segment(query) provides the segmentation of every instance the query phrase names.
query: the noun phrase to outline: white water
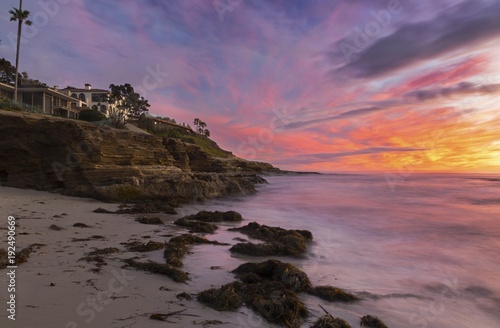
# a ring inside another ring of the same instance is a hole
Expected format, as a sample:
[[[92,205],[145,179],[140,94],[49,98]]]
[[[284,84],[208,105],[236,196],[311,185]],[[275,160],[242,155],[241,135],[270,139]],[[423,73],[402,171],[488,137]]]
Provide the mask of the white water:
[[[291,229],[309,229],[315,238],[308,254],[302,259],[279,258],[296,265],[307,273],[315,285],[334,285],[363,296],[364,300],[353,304],[327,303],[311,296],[301,295],[311,311],[311,317],[304,327],[309,327],[315,318],[323,314],[318,304],[324,305],[333,315],[344,318],[354,327],[359,327],[359,318],[366,314],[378,315],[389,327],[476,328],[500,328],[500,177],[472,175],[414,175],[399,181],[391,188],[382,175],[306,175],[267,177],[269,184],[259,189],[256,195],[213,201],[185,209],[182,215],[202,210],[236,210],[242,214],[247,223],[251,221]],[[200,286],[200,290],[232,281],[234,277],[229,271],[246,261],[260,261],[264,259],[231,255],[226,246],[196,247],[193,254],[186,257],[186,269],[194,274],[193,283]],[[224,225],[216,235],[208,235],[209,239],[234,243],[233,237],[248,237],[227,231]],[[256,327],[271,327],[251,314],[242,315],[241,326]],[[223,270],[210,270],[210,266],[221,266]]]

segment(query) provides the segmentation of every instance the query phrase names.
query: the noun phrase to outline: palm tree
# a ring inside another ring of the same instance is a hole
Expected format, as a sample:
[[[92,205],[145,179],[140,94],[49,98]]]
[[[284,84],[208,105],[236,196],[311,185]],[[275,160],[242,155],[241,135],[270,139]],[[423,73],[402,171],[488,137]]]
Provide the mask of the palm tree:
[[[11,16],[10,21],[17,21],[18,23],[17,45],[16,54],[15,88],[14,95],[14,102],[17,102],[18,80],[19,60],[20,45],[22,27],[23,23],[31,27],[32,22],[28,19],[30,12],[26,10],[22,11],[22,0],[20,0],[19,9],[14,8],[8,12],[12,15]]]

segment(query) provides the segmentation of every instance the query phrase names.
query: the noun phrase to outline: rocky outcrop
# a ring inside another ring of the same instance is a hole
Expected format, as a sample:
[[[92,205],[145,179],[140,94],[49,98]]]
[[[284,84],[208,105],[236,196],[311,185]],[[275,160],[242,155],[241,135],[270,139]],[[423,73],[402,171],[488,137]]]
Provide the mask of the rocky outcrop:
[[[211,156],[196,145],[186,144],[177,139],[164,138],[105,127],[79,121],[34,114],[0,111],[0,185],[7,186],[52,191],[75,196],[91,197],[106,201],[116,201],[135,202],[147,199],[160,199],[174,205],[227,194],[253,192],[256,184],[266,181],[255,174],[278,171],[269,164],[246,161],[233,156],[224,159]]]

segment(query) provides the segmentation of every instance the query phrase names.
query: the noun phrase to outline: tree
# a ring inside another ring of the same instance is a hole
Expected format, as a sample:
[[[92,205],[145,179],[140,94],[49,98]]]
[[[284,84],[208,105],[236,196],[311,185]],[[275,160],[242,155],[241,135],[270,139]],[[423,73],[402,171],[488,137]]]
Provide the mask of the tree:
[[[193,122],[193,123],[195,127],[195,131],[202,135],[209,136],[210,136],[210,132],[206,129],[205,129],[207,125],[206,124],[206,123],[202,121],[198,118],[195,118]]]
[[[202,121],[200,121],[198,127],[198,133],[200,134],[204,134],[205,129],[206,125],[206,123]]]
[[[125,125],[130,118],[136,118],[149,110],[150,105],[148,101],[138,93],[135,92],[133,87],[128,83],[121,85],[110,84],[110,93],[108,97],[108,102],[111,104],[115,104],[115,107],[111,109],[109,113],[112,123],[117,127]]]
[[[206,137],[210,137],[210,132],[207,128],[204,132],[204,134]]]
[[[10,21],[17,21],[18,23],[17,43],[16,56],[15,86],[14,97],[14,102],[17,102],[18,78],[19,80],[19,60],[20,44],[22,31],[22,27],[23,23],[29,26],[33,23],[28,19],[30,12],[26,10],[22,11],[22,0],[20,0],[19,9],[14,8],[8,12],[12,15],[11,16]]]
[[[14,85],[16,80],[15,75],[16,77],[16,68],[12,65],[10,61],[6,60],[5,58],[1,58],[0,61],[0,82],[7,84]]]
[[[47,84],[35,79],[30,78],[27,72],[22,72],[21,75],[21,80],[20,85],[27,86],[45,87],[49,87],[48,86]]]

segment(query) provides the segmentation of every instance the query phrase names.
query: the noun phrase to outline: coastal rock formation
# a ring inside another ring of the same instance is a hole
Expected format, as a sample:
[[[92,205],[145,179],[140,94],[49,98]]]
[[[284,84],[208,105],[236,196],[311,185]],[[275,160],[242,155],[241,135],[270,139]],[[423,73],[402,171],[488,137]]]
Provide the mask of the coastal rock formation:
[[[240,280],[215,288],[205,290],[198,294],[198,301],[218,311],[236,311],[240,306],[245,305],[260,315],[269,322],[276,324],[282,327],[298,328],[309,314],[309,310],[299,298],[299,293],[305,292],[329,301],[348,302],[359,299],[353,295],[338,288],[330,286],[313,287],[307,274],[291,264],[272,259],[260,263],[246,262],[231,272]],[[349,324],[342,319],[334,318],[328,315],[319,319],[312,327],[339,327],[350,328]]]
[[[151,199],[161,200],[166,203],[175,205],[235,193],[245,193],[254,192],[256,184],[266,182],[255,173],[278,172],[270,164],[248,161],[229,155],[225,158],[219,158],[211,155],[196,145],[188,144],[176,139],[164,138],[101,126],[79,121],[29,113],[0,111],[0,184],[6,186],[59,192],[68,195],[94,198],[105,201],[118,202],[135,202]]]
[[[235,231],[240,232],[254,238],[265,241],[265,243],[260,243],[256,244],[251,242],[246,242],[238,243],[231,247],[230,251],[242,254],[254,256],[299,256],[307,251],[307,242],[312,241],[313,237],[311,232],[307,230],[288,230],[278,227],[272,227],[258,224],[257,222],[252,222],[247,225],[242,227],[228,229],[228,231]]]

